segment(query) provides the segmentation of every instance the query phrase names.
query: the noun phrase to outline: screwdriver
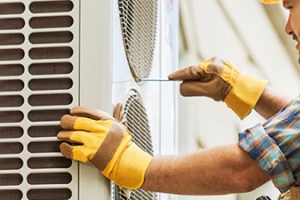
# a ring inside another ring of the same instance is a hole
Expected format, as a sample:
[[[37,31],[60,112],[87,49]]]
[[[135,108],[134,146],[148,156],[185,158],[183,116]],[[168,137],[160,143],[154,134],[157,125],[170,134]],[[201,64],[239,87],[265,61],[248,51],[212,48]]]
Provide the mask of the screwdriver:
[[[174,81],[174,80],[165,79],[155,78],[141,78],[137,80],[138,82],[145,81],[152,81],[161,82]]]

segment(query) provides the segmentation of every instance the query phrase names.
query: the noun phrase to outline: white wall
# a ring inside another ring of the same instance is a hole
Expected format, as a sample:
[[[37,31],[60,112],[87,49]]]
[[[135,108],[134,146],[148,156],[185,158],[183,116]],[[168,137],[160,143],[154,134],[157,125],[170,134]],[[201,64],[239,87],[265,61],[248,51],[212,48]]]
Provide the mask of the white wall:
[[[294,44],[281,42],[291,39],[283,39],[283,30],[286,14],[284,10],[279,7],[282,5],[274,5],[268,8],[268,14],[265,7],[257,0],[242,1],[240,0],[228,0],[224,1],[218,0],[181,0],[180,5],[180,20],[181,24],[180,51],[179,67],[182,68],[199,63],[213,56],[218,56],[230,61],[237,67],[247,73],[267,79],[273,87],[287,92],[292,95],[298,95],[299,73],[296,63],[296,54],[288,54],[286,49]],[[244,120],[240,121],[238,117],[223,103],[214,101],[210,99],[198,97],[189,98],[179,97],[179,153],[183,153],[193,151],[202,147],[209,147],[226,143],[237,143],[237,133],[264,120],[257,113],[253,112]],[[178,200],[210,200],[214,199],[231,200],[244,200],[255,199],[262,195],[269,195],[273,200],[277,198],[278,192],[270,182],[250,193],[237,195],[231,195],[212,197],[204,197],[180,196]],[[273,8],[277,18],[270,18]],[[277,30],[274,25],[278,25],[277,28],[282,26],[282,32]],[[288,49],[290,53],[297,50]],[[282,21],[277,22],[280,16]]]

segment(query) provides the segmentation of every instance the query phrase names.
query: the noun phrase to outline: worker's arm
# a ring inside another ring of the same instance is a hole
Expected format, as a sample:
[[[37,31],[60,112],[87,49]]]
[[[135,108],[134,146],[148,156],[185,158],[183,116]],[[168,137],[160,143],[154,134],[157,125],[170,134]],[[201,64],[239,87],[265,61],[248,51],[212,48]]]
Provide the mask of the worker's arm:
[[[60,145],[60,149],[65,157],[83,162],[90,162],[96,166],[106,177],[113,181],[122,188],[134,189],[143,188],[151,191],[181,194],[225,194],[251,191],[269,180],[268,177],[242,149],[237,144],[218,147],[199,151],[191,154],[175,156],[157,157],[153,157],[140,149],[131,139],[131,135],[126,129],[123,123],[117,121],[111,116],[103,111],[89,108],[75,107],[70,111],[70,115],[63,116],[61,120],[61,125],[64,130],[59,133],[57,137],[65,141]]]
[[[263,117],[266,119],[270,118],[272,116],[282,109],[286,104],[290,102],[293,98],[268,86],[267,86],[264,91],[262,95],[260,97],[254,109]]]
[[[300,157],[298,139],[300,123],[300,111],[299,104],[300,98],[296,98],[285,106],[285,109],[263,124],[258,124],[251,128],[239,133],[239,143],[202,150],[190,154],[174,156],[153,157],[138,147],[131,139],[131,135],[124,125],[125,121],[119,119],[119,121],[103,111],[89,108],[77,107],[73,108],[68,115],[62,116],[61,123],[63,130],[56,136],[64,141],[59,148],[65,157],[83,162],[91,162],[108,178],[113,181],[122,188],[133,189],[143,188],[147,190],[167,193],[209,195],[248,192],[262,185],[271,178],[273,183],[281,192],[285,192],[295,183],[294,174],[298,167],[297,163]],[[273,95],[265,95],[270,98]]]
[[[185,155],[173,156],[155,157],[150,164],[146,172],[145,181],[142,187],[143,189],[148,190],[167,193],[201,195],[219,195],[224,194],[248,192],[260,186],[268,181],[269,179],[265,171],[262,170],[237,144],[233,144],[198,151],[194,153]]]

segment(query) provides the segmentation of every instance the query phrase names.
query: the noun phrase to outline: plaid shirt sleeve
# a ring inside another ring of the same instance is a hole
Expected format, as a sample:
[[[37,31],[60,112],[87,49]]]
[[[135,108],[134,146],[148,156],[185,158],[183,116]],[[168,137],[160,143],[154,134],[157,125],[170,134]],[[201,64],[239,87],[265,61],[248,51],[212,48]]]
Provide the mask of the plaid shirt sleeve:
[[[287,191],[292,186],[296,183],[296,177],[300,172],[300,97],[298,97],[287,105],[278,113],[268,120],[263,124],[259,124],[240,133],[239,134],[239,146],[246,151],[253,160],[257,162],[260,167],[267,172],[273,183],[282,193]]]

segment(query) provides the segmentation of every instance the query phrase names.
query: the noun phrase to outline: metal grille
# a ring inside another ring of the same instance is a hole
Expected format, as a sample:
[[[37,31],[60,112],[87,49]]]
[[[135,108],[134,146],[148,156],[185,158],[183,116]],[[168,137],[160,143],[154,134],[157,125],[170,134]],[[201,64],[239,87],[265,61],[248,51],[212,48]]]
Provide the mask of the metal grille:
[[[148,77],[151,70],[151,66],[152,64],[154,51],[157,21],[157,0],[119,0],[119,5],[120,19],[123,38],[124,44],[125,49],[127,58],[131,72],[135,80]]]
[[[18,200],[23,199],[31,200],[36,199],[76,199],[78,166],[70,160],[63,158],[59,150],[60,142],[55,138],[60,129],[59,122],[62,115],[68,113],[69,109],[76,100],[77,90],[75,80],[78,75],[77,69],[78,63],[76,59],[78,52],[78,24],[79,9],[73,9],[79,6],[79,2],[63,0],[36,1],[26,0],[20,1],[10,0],[0,2],[0,199]]]
[[[143,150],[147,152],[153,156],[153,149],[148,120],[147,114],[145,109],[141,98],[139,94],[136,90],[130,90],[128,94],[124,109],[124,113],[127,120],[127,127],[133,138],[132,140]],[[141,189],[132,192],[131,195],[130,200],[156,200],[156,194],[152,192],[145,191]],[[113,194],[114,200],[127,200],[125,196],[119,187],[113,184]]]

